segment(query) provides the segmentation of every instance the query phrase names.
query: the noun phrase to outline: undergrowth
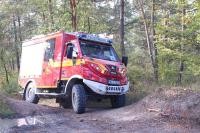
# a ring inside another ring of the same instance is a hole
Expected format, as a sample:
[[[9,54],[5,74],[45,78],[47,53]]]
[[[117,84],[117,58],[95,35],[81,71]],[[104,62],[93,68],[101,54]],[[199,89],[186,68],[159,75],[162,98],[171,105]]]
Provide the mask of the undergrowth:
[[[19,89],[18,82],[18,77],[17,79],[18,75],[17,74],[13,74],[12,77],[11,75],[8,82],[4,80],[5,81],[1,82],[0,88],[0,92],[5,94],[8,95],[12,95],[18,93]]]
[[[8,106],[4,100],[0,100],[0,117],[2,118],[9,117],[15,114],[14,111],[11,110],[9,106]]]

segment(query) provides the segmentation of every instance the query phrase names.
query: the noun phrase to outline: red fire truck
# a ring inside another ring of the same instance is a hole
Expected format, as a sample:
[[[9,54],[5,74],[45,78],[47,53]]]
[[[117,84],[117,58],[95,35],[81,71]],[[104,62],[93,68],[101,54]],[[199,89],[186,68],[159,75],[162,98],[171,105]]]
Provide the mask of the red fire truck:
[[[30,40],[24,41],[22,46],[21,63],[19,77],[19,84],[23,89],[23,99],[28,102],[37,104],[40,98],[56,98],[56,102],[65,108],[72,107],[76,113],[85,113],[86,101],[89,99],[96,99],[100,100],[104,98],[110,98],[111,104],[114,109],[125,105],[125,95],[129,89],[129,84],[126,73],[126,68],[128,57],[123,57],[121,61],[112,46],[112,40],[105,38],[101,38],[97,35],[82,33],[69,33],[62,31],[46,35],[41,35],[34,37]]]

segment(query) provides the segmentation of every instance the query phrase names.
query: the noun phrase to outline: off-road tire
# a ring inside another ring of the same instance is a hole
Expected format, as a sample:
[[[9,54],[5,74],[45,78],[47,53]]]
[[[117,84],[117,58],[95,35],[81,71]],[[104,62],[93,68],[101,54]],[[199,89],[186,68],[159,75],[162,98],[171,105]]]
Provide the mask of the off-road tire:
[[[32,81],[31,84],[30,82],[26,88],[24,96],[25,94],[25,101],[36,104],[39,102],[39,97],[35,94],[35,90],[36,88],[34,83]]]
[[[64,97],[66,98],[61,98],[59,101],[60,108],[61,107],[66,109],[67,108],[71,108],[72,106],[72,104],[71,97]]]
[[[111,101],[112,108],[119,108],[125,106],[126,101],[126,97],[124,93],[123,95],[110,96],[112,97],[110,99]]]
[[[83,85],[79,84],[75,84],[72,88],[71,99],[72,97],[72,106],[74,111],[78,114],[84,113],[85,112],[86,104],[86,93]]]

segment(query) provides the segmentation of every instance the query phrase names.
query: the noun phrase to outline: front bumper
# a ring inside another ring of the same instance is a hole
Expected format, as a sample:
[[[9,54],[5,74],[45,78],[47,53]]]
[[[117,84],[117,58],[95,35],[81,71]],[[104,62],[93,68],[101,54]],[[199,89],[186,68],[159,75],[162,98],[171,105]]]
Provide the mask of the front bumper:
[[[93,91],[98,94],[103,95],[121,95],[127,93],[129,89],[129,82],[127,85],[119,86],[113,86],[107,85],[97,82],[85,79],[83,79],[83,82]]]

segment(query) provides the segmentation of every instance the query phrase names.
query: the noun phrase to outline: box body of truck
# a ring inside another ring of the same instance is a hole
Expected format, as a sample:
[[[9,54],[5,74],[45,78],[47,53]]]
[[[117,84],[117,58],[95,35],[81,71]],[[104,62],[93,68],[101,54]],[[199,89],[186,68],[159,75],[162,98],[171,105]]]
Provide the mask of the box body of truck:
[[[99,36],[83,33],[69,33],[61,31],[61,32],[37,36],[29,40],[23,42],[22,49],[20,70],[19,77],[19,84],[23,89],[23,99],[29,102],[37,103],[40,97],[55,97],[57,102],[58,102],[64,107],[68,107],[72,106],[77,113],[83,113],[85,110],[85,105],[89,97],[102,98],[110,98],[113,107],[119,107],[125,104],[125,95],[129,89],[129,85],[126,73],[126,67],[119,58],[112,46],[112,41],[109,39],[97,37]],[[81,102],[81,106],[80,108],[77,102]],[[82,99],[79,101],[76,99]]]

